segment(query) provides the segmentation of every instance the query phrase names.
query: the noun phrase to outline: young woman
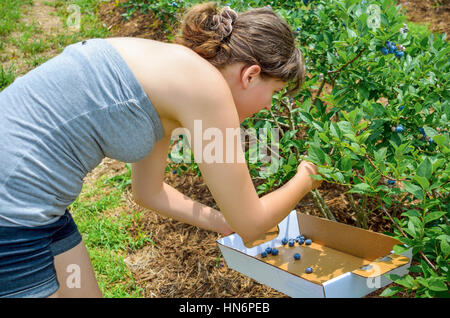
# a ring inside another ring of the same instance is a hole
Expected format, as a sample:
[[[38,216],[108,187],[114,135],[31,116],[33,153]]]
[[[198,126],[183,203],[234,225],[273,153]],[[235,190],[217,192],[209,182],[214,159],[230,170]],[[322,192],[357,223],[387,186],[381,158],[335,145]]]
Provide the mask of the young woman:
[[[195,5],[186,14],[175,44],[144,39],[128,38],[91,39],[70,45],[60,54],[15,81],[0,94],[0,297],[101,297],[89,257],[76,226],[67,208],[80,193],[84,177],[106,157],[132,163],[132,190],[137,203],[174,219],[224,234],[237,233],[246,241],[252,241],[280,222],[305,194],[320,184],[309,176],[318,172],[313,164],[302,162],[293,178],[278,190],[259,198],[252,183],[240,143],[227,150],[226,140],[223,151],[233,152],[234,162],[212,163],[197,161],[202,175],[221,211],[210,208],[188,198],[164,182],[164,172],[172,130],[181,127],[191,132],[191,149],[201,146],[196,140],[203,131],[212,128],[226,136],[226,128],[238,129],[244,119],[264,108],[270,109],[273,94],[292,83],[291,91],[298,89],[304,80],[304,63],[288,24],[268,8],[258,8],[237,14],[227,6],[221,10],[213,2]],[[194,131],[199,120],[202,127],[201,133]]]

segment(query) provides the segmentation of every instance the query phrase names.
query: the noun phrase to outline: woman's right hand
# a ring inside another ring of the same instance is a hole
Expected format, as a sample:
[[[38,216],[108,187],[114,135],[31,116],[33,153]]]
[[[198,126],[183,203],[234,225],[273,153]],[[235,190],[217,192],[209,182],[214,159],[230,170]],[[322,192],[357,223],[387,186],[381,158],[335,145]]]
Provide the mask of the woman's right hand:
[[[311,177],[310,175],[318,175],[318,170],[316,165],[312,163],[305,160],[303,160],[298,166],[297,171],[297,175],[302,177],[303,178],[308,178],[311,182],[311,190],[313,190],[319,187],[322,182],[322,180],[317,180]]]

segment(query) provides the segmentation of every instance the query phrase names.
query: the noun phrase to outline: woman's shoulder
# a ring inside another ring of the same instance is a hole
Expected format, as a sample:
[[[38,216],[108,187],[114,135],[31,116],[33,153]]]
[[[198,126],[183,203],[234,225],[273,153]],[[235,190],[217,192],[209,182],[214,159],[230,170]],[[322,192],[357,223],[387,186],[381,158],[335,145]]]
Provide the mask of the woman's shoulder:
[[[153,40],[136,38],[109,38],[108,41],[117,49],[128,65],[144,89],[152,103],[161,117],[174,120],[180,113],[194,111],[193,107],[198,107],[223,96],[230,96],[229,88],[219,70],[192,50],[179,44],[162,42]]]

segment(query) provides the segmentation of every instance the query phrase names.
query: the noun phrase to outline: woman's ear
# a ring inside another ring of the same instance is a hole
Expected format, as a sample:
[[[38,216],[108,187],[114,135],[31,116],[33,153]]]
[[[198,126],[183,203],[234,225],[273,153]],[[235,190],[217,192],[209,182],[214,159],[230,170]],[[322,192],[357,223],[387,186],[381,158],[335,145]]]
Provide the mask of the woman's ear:
[[[241,79],[244,85],[244,88],[248,88],[246,87],[255,80],[260,73],[261,71],[261,69],[259,65],[252,65],[250,66],[244,67],[241,73]]]

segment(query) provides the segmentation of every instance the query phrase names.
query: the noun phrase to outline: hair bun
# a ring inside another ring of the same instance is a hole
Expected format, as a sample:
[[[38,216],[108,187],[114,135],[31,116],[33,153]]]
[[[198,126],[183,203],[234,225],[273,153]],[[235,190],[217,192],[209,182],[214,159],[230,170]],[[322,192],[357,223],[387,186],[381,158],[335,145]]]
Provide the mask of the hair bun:
[[[222,8],[220,13],[213,16],[211,24],[209,29],[216,31],[220,37],[220,41],[229,36],[232,32],[232,25],[237,18],[237,13],[232,9],[228,5]]]

